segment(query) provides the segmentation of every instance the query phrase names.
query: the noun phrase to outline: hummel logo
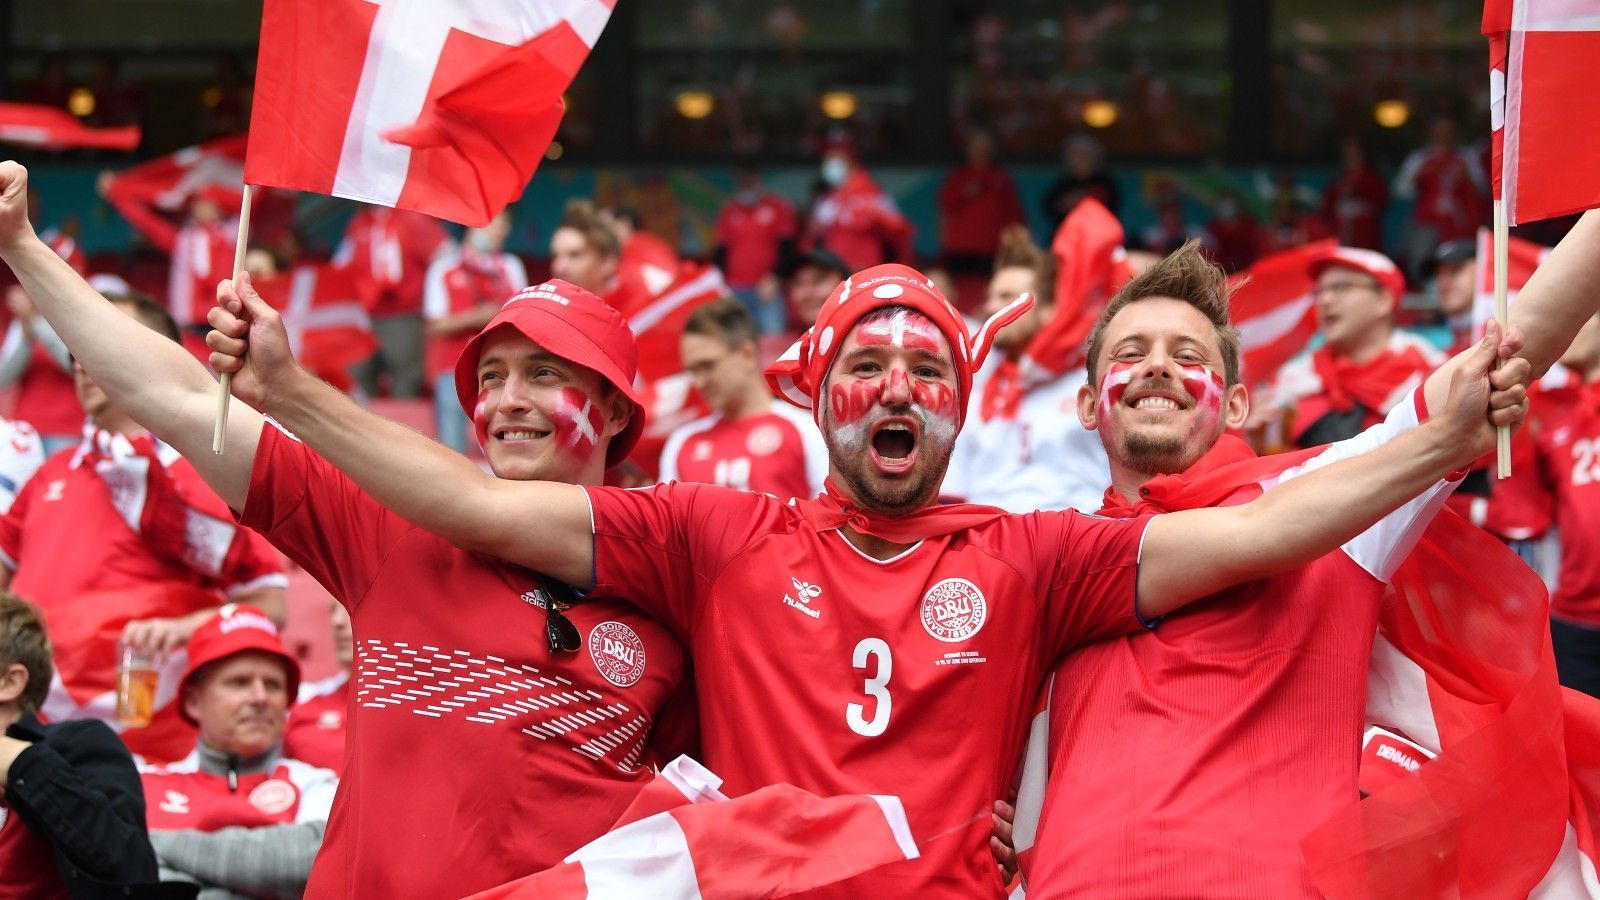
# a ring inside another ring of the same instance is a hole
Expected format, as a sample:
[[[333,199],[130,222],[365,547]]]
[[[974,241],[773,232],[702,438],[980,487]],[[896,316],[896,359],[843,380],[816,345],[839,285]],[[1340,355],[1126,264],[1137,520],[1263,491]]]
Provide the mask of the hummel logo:
[[[181,815],[190,813],[190,798],[186,795],[177,791],[167,789],[165,793],[165,798],[159,805],[159,809],[172,814]]]
[[[46,493],[41,502],[47,502],[60,501],[63,497],[65,484],[65,480],[56,480],[47,483],[46,488]]]
[[[795,594],[786,594],[783,600],[784,604],[796,609],[812,618],[819,618],[821,611],[808,605],[812,599],[820,598],[822,591],[820,586],[807,583],[792,577],[791,580]]]

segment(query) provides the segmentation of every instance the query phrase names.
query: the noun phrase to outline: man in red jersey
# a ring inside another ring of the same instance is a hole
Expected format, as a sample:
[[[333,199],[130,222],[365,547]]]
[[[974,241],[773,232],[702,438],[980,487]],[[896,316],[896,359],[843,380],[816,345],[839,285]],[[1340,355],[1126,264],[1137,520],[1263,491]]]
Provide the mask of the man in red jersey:
[[[663,452],[660,480],[719,484],[737,489],[761,491],[782,498],[810,498],[820,492],[827,469],[827,451],[813,421],[790,405],[775,400],[763,376],[758,353],[755,319],[739,301],[723,298],[698,307],[687,319],[681,343],[684,367],[713,413],[676,429],[668,439]]]
[[[1511,478],[1497,485],[1493,503],[1512,505],[1557,528],[1561,542],[1560,568],[1551,598],[1551,632],[1557,667],[1563,685],[1600,697],[1600,426],[1600,321],[1599,317],[1586,323],[1559,362],[1576,376],[1574,385],[1540,394],[1538,416],[1529,422],[1533,459],[1514,470]],[[1517,307],[1526,301],[1519,295]]]
[[[423,385],[424,330],[422,317],[426,275],[432,261],[447,246],[449,236],[439,221],[416,211],[392,209],[381,205],[369,205],[352,216],[333,261],[336,265],[350,267],[362,284],[372,318],[372,329],[379,342],[378,352],[354,371],[367,395],[377,395],[380,375],[387,372],[391,397],[408,398],[419,396]],[[207,290],[196,299],[202,307],[209,307],[215,292]],[[219,280],[214,269],[207,287]]]
[[[1097,896],[1320,897],[1301,856],[1300,840],[1356,798],[1359,750],[1367,713],[1367,673],[1385,585],[1453,487],[1443,480],[1327,555],[1274,577],[1232,587],[1169,616],[1151,634],[1117,638],[1078,650],[1056,670],[1049,705],[1049,778],[1035,837],[1026,824],[1018,845],[1032,847],[1027,871],[1029,897]],[[1376,426],[1244,487],[1198,502],[1189,486],[1210,473],[1254,456],[1243,442],[1229,434],[1248,414],[1249,397],[1238,379],[1238,333],[1228,325],[1225,275],[1188,248],[1126,285],[1108,304],[1090,341],[1090,384],[1080,393],[1080,419],[1099,434],[1112,463],[1102,515],[1137,515],[1210,504],[1235,504],[1282,491],[1309,473],[1414,434],[1442,404],[1452,375],[1489,352],[1482,341],[1455,357]],[[1546,369],[1582,319],[1576,310],[1600,304],[1600,269],[1593,248],[1600,217],[1592,217],[1537,289],[1520,295],[1514,321],[1530,334],[1517,366]],[[1025,778],[1022,807],[1037,803]]]
[[[300,684],[295,703],[289,713],[284,736],[285,753],[292,758],[303,760],[313,765],[339,772],[343,770],[352,669],[354,660],[354,642],[348,609],[334,600],[330,605],[330,628],[337,672],[325,678]]]
[[[754,316],[763,334],[781,334],[786,324],[786,311],[780,294],[777,273],[781,262],[793,253],[797,222],[794,208],[785,198],[763,187],[759,168],[752,162],[747,162],[738,169],[736,176],[737,190],[719,210],[715,228],[715,262],[724,272],[729,287],[733,294]]]
[[[681,680],[681,649],[662,627],[617,600],[583,603],[563,612],[566,591],[526,570],[458,549],[385,510],[308,447],[241,403],[230,411],[225,455],[210,452],[216,386],[197,361],[124,320],[36,238],[21,212],[22,168],[0,163],[0,252],[83,365],[122,406],[184,452],[224,500],[319,581],[352,612],[357,649],[347,762],[308,896],[460,897],[550,866],[609,828],[650,776],[645,743],[659,710]],[[622,318],[592,294],[552,282],[518,294],[465,350],[457,368],[458,397],[471,413],[491,466],[500,477],[599,483],[607,465],[623,457],[640,427],[633,396],[634,344]],[[264,303],[243,283],[252,303]]]
[[[814,411],[831,450],[829,489],[815,501],[789,501],[707,485],[668,484],[644,491],[487,479],[468,461],[391,423],[363,415],[344,397],[296,370],[271,309],[249,295],[213,310],[212,362],[234,376],[236,391],[283,420],[396,510],[466,549],[518,563],[606,596],[629,596],[685,634],[694,653],[706,759],[735,794],[780,781],[829,795],[865,791],[900,795],[919,841],[922,858],[850,881],[840,894],[933,897],[1000,896],[1003,888],[988,851],[991,803],[1008,786],[1027,722],[1027,702],[1051,663],[1069,647],[1133,631],[1203,595],[1305,564],[1361,532],[1491,445],[1493,421],[1518,422],[1526,407],[1516,364],[1491,380],[1492,345],[1456,376],[1440,416],[1372,453],[1299,478],[1250,505],[1138,519],[1098,519],[1070,512],[1011,515],[990,507],[935,505],[972,382],[996,331],[1027,310],[1022,296],[972,335],[957,312],[919,272],[888,264],[860,272],[839,286],[810,332],[768,374],[781,396]]]

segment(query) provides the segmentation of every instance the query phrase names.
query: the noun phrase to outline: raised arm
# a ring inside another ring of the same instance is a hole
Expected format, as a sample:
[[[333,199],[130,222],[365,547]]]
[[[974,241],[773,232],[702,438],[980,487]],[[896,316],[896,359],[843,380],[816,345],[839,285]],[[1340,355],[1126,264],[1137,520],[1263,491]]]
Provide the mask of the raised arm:
[[[1530,362],[1532,379],[1540,378],[1563,354],[1585,322],[1600,312],[1600,209],[1587,212],[1537,269],[1511,305],[1508,335],[1521,338],[1523,345],[1518,355]],[[1424,386],[1430,408],[1439,408],[1448,394],[1450,381],[1460,362],[1459,354],[1431,375]]]
[[[487,475],[467,458],[399,424],[367,412],[343,394],[308,373],[294,362],[280,316],[254,290],[245,274],[237,282],[225,281],[219,286],[220,305],[209,313],[213,330],[208,336],[213,368],[234,373],[232,388],[235,396],[270,415],[393,512],[464,549],[511,561],[580,587],[590,587],[593,579],[593,542],[588,501],[582,488],[565,483],[505,480]]]
[[[1374,451],[1329,465],[1283,483],[1254,501],[1240,506],[1189,510],[1156,517],[1149,523],[1141,558],[1138,588],[1140,614],[1151,619],[1235,584],[1268,577],[1308,563],[1351,540],[1450,473],[1465,467],[1494,446],[1494,425],[1518,425],[1526,412],[1527,360],[1513,359],[1491,375],[1488,368],[1502,348],[1498,326],[1492,324],[1484,339],[1459,357],[1446,402],[1429,408],[1442,411],[1427,423],[1398,436]]]
[[[26,213],[27,172],[19,163],[0,161],[0,255],[76,359],[113,401],[146,428],[185,456],[223,500],[237,510],[244,502],[263,418],[253,410],[235,407],[229,421],[226,455],[212,454],[209,435],[215,412],[216,382],[183,347],[125,315],[94,290],[70,266],[37,237]]]

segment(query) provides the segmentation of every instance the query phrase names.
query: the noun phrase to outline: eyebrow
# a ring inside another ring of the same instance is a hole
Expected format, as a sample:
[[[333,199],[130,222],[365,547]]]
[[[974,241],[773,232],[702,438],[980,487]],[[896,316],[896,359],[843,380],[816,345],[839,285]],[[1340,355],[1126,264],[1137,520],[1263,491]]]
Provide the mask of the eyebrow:
[[[525,354],[516,361],[524,363],[553,363],[565,365],[567,361],[545,350],[540,350]],[[496,364],[505,364],[506,360],[498,354],[493,354],[481,358],[478,367],[480,373],[485,367]]]
[[[919,348],[896,348],[897,352],[909,353],[927,360],[931,360],[953,368],[954,363],[950,355]],[[863,356],[875,355],[887,352],[887,348],[863,346],[859,345],[843,354],[842,359],[848,360]]]

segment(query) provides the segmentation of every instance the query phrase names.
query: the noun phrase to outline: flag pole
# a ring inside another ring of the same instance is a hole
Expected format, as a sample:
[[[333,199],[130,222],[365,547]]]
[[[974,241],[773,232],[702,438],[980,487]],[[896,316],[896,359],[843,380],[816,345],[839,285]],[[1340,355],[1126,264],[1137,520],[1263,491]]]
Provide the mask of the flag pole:
[[[1493,203],[1493,234],[1495,314],[1503,333],[1508,326],[1509,314],[1508,292],[1509,264],[1509,230],[1508,219],[1503,199],[1496,198]],[[1496,430],[1496,450],[1498,479],[1511,477],[1510,445],[1511,433],[1509,426],[1498,426]]]
[[[236,279],[243,268],[245,254],[247,250],[253,188],[250,184],[245,184],[243,190],[234,258],[230,278]],[[213,437],[213,453],[219,455],[224,452],[224,436],[228,416],[231,385],[231,373],[226,372],[221,375]]]

